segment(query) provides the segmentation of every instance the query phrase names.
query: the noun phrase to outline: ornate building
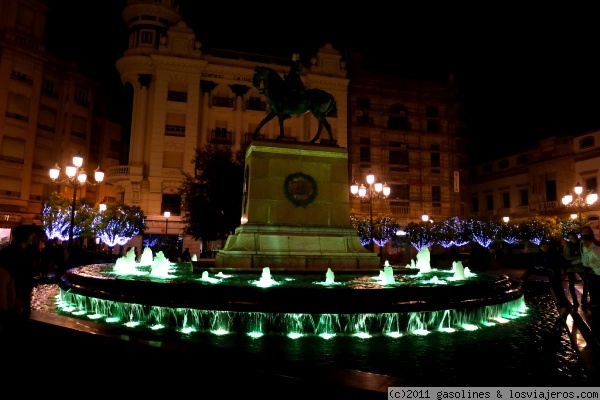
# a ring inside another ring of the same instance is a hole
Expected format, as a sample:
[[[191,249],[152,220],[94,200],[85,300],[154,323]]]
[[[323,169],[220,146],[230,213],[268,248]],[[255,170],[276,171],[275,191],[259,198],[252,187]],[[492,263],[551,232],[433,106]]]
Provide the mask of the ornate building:
[[[141,206],[147,216],[147,234],[181,235],[183,225],[180,216],[181,202],[179,188],[183,177],[181,172],[193,173],[192,159],[196,149],[208,143],[228,145],[234,151],[241,149],[251,140],[254,130],[265,116],[265,96],[252,86],[253,69],[258,65],[267,66],[283,74],[289,71],[292,59],[283,59],[253,54],[206,49],[195,38],[195,33],[188,27],[173,1],[128,0],[122,16],[130,31],[128,48],[117,62],[122,81],[133,89],[133,101],[129,158],[128,164],[107,169],[106,181],[115,185],[122,200],[128,204]],[[333,95],[337,104],[337,114],[328,117],[335,138],[340,146],[347,147],[347,91],[348,81],[340,53],[326,43],[310,61],[301,78],[306,88],[320,88]],[[316,133],[317,121],[311,114],[304,114],[285,121],[285,140],[309,141]],[[266,138],[275,138],[279,133],[278,121],[274,119],[262,128],[261,133]],[[189,247],[192,253],[199,253],[201,244],[189,237],[184,237],[183,247]],[[170,212],[168,229],[163,215],[166,210]],[[141,246],[134,241],[132,245]]]

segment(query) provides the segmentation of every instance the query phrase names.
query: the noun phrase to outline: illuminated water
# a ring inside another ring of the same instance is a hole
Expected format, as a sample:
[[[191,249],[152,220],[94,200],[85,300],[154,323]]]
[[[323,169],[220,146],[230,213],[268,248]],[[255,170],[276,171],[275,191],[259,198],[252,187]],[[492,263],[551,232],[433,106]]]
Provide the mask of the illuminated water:
[[[243,360],[258,369],[309,369],[324,366],[351,369],[397,377],[412,386],[450,385],[470,386],[477,385],[528,386],[537,385],[566,386],[579,385],[594,386],[569,337],[566,325],[558,313],[551,296],[543,288],[531,287],[524,293],[528,313],[505,324],[499,324],[489,329],[483,328],[448,334],[441,328],[426,335],[408,334],[397,337],[378,335],[367,339],[350,335],[337,335],[334,340],[324,340],[322,336],[308,335],[296,339],[283,335],[256,336],[190,331],[186,333],[169,330],[153,330],[146,327],[121,328],[124,334],[137,336],[159,342],[178,342],[190,347],[201,346],[211,348],[219,356]],[[38,288],[34,308],[41,311],[54,313],[54,296],[57,291],[56,284]],[[214,328],[218,329],[220,324],[228,324],[227,320],[216,320]],[[318,321],[325,326],[336,323],[335,318],[329,321]],[[262,322],[259,318],[248,323],[256,323],[259,330]],[[160,320],[163,316],[156,314],[155,319]],[[303,323],[293,317],[293,323]]]

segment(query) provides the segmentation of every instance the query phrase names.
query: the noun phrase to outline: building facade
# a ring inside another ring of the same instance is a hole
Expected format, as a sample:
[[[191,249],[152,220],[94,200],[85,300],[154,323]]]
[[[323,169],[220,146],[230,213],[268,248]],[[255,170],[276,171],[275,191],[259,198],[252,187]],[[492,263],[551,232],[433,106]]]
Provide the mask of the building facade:
[[[348,148],[350,164],[349,174],[351,182],[364,183],[367,173],[373,173],[378,181],[385,183],[390,187],[390,196],[385,200],[373,199],[372,215],[391,215],[402,227],[411,222],[419,222],[424,212],[433,220],[441,221],[452,216],[465,216],[468,211],[468,191],[466,187],[467,159],[461,104],[457,100],[457,90],[451,79],[447,82],[437,82],[423,81],[352,69],[350,75]],[[351,208],[355,215],[365,218],[370,216],[371,211],[369,202],[358,198],[351,198]],[[355,60],[350,66],[359,66],[361,61]]]
[[[124,154],[121,139],[121,126],[106,119],[104,111],[106,102],[97,82],[78,65],[62,61],[46,53],[43,41],[48,3],[44,0],[0,0],[0,228],[8,229],[20,224],[41,224],[41,210],[43,202],[54,190],[69,198],[73,197],[73,188],[61,181],[52,182],[49,177],[49,169],[57,164],[62,168],[71,163],[72,157],[78,154],[84,158],[84,167],[90,172],[100,166],[104,169],[112,165],[119,165]],[[92,204],[115,196],[110,184],[97,187],[87,186],[78,191],[76,197],[86,197]],[[61,178],[67,178],[62,171]]]
[[[582,198],[589,193],[597,193],[600,161],[600,130],[566,137],[551,137],[541,140],[535,145],[524,151],[476,165],[471,169],[469,185],[472,216],[490,218],[499,220],[505,216],[514,219],[544,216],[567,219],[580,213],[584,214],[597,232],[600,213],[600,204],[596,203],[582,207],[565,206],[562,202],[563,196],[568,192],[576,198],[574,188],[577,183],[583,187]]]
[[[288,59],[213,49],[204,49],[184,20],[173,1],[128,0],[122,16],[130,31],[128,48],[117,62],[122,82],[130,87],[133,93],[129,163],[107,169],[106,181],[115,186],[121,200],[128,204],[141,206],[147,217],[146,234],[182,236],[180,188],[184,172],[193,174],[195,149],[210,143],[229,146],[233,152],[242,149],[252,140],[252,134],[266,115],[266,98],[252,83],[254,68],[259,65],[269,67],[283,74],[288,73],[292,64],[292,53]],[[328,117],[335,139],[340,146],[347,147],[347,103],[348,79],[340,53],[329,44],[324,44],[304,68],[301,78],[306,89],[319,88],[333,95],[337,104],[337,113]],[[308,141],[316,134],[317,120],[309,113],[285,120],[284,140]],[[279,123],[274,119],[262,128],[260,134],[266,139],[279,136]],[[204,250],[199,242],[190,237],[183,237],[183,247],[189,247],[191,252],[197,254]],[[164,215],[165,210],[169,212],[168,231]],[[142,246],[141,242],[132,241],[131,245]]]

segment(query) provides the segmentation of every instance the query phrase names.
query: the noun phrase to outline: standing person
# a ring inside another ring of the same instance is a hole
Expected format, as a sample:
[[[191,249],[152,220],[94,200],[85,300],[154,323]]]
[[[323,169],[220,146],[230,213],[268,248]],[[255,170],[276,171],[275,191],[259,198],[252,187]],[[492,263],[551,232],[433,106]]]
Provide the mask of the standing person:
[[[595,308],[600,302],[600,247],[595,242],[595,238],[593,233],[585,233],[581,235],[582,251],[582,261],[583,265],[589,268],[588,275],[589,299],[590,307]]]
[[[11,272],[15,288],[17,311],[25,316],[29,316],[31,309],[31,296],[34,284],[36,252],[33,241],[36,232],[30,227],[22,225],[12,229],[12,239],[11,244],[0,251],[0,266],[2,266]]]
[[[566,271],[568,278],[568,285],[570,294],[572,298],[572,303],[575,307],[579,306],[575,286],[578,275],[582,282],[582,289],[581,304],[586,305],[588,302],[588,286],[587,277],[585,273],[581,259],[581,245],[579,237],[575,231],[569,231],[567,234],[567,240],[562,240],[563,253],[566,263]]]
[[[592,273],[592,268],[588,265],[586,260],[584,260],[583,255],[583,247],[584,245],[582,240],[580,240],[580,253],[582,257],[582,261],[583,271],[585,277],[585,281],[587,282],[588,291],[585,297],[582,296],[582,304],[587,306],[588,302],[588,293],[591,299],[591,294],[589,294],[590,288],[590,283],[589,285],[590,277]],[[590,225],[585,226],[581,227],[581,239],[585,235],[590,235],[594,238],[594,233]],[[598,245],[598,242],[594,239],[594,243]]]
[[[564,264],[564,259],[560,253],[552,246],[550,242],[546,240],[542,240],[540,243],[538,252],[531,267],[527,269],[525,273],[521,277],[521,279],[524,283],[532,273],[534,273],[547,276],[550,284],[556,296],[557,306],[562,307],[566,305],[566,297],[562,283],[562,268]]]
[[[189,247],[186,247],[184,251],[181,256],[181,261],[183,262],[187,262],[191,261],[191,257],[189,249]]]

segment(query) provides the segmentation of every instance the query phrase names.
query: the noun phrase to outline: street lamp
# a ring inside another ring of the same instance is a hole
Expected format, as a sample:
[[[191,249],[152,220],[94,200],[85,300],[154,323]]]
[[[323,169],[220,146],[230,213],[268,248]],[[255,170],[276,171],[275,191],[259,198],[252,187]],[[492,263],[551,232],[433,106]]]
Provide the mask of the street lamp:
[[[163,214],[166,220],[165,234],[168,238],[168,221],[170,217],[171,213],[169,211],[165,211],[164,214]]]
[[[373,218],[373,197],[386,198],[389,196],[391,189],[386,183],[376,182],[375,174],[369,173],[366,177],[367,187],[364,183],[359,185],[355,181],[350,187],[351,194],[364,200],[368,199],[369,203],[370,227],[370,235],[369,250],[374,252],[374,240],[373,233],[374,229]]]
[[[71,248],[73,241],[73,235],[75,211],[78,188],[82,187],[87,183],[92,185],[96,185],[103,181],[104,177],[104,173],[98,165],[94,175],[96,183],[87,182],[87,174],[82,167],[83,163],[83,158],[78,155],[73,157],[72,164],[66,166],[65,171],[67,177],[66,182],[73,187],[73,195],[70,219],[68,247]],[[56,163],[55,166],[49,170],[50,177],[55,183],[59,176],[61,168]]]
[[[579,221],[580,229],[581,227],[582,220],[581,217],[581,211],[591,205],[595,204],[598,199],[598,195],[592,191],[591,191],[586,195],[585,199],[581,196],[583,189],[582,185],[578,181],[574,188],[574,191],[577,196],[575,199],[569,191],[562,197],[562,202],[565,206],[574,208],[578,211],[576,215]],[[574,214],[571,214],[571,218],[573,219]]]

